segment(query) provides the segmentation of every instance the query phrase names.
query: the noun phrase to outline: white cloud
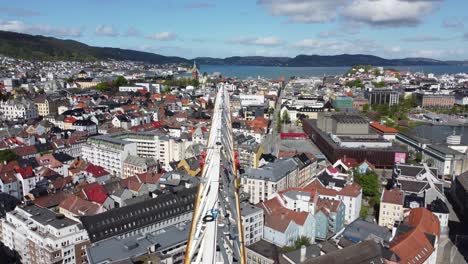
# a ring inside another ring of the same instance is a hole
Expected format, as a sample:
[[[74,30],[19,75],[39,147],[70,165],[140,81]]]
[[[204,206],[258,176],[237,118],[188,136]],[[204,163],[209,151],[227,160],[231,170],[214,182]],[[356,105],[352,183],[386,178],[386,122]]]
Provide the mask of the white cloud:
[[[423,17],[428,15],[435,10],[435,5],[440,1],[434,0],[352,0],[344,9],[342,13],[345,17],[353,21],[373,26],[387,26],[391,27],[406,26],[414,26],[420,23]]]
[[[80,28],[72,27],[54,27],[49,25],[39,24],[28,24],[21,21],[13,20],[8,21],[4,21],[0,20],[0,30],[31,34],[36,34],[49,36],[62,37],[79,37],[82,35],[82,31]]]
[[[98,25],[95,30],[95,35],[99,36],[114,37],[118,36],[119,34],[116,29],[112,26],[108,25]]]
[[[158,32],[160,33],[155,33],[148,36],[146,37],[149,39],[157,40],[162,41],[169,41],[174,40],[178,38],[177,34],[172,32]]]
[[[282,40],[276,37],[242,37],[240,38],[232,39],[227,41],[228,43],[233,44],[249,45],[262,46],[279,46],[283,44]]]
[[[346,0],[257,0],[257,4],[261,5],[267,9],[272,16],[283,16],[288,17],[289,22],[310,23],[325,22],[333,20],[338,16],[338,9],[342,7],[346,2]]]

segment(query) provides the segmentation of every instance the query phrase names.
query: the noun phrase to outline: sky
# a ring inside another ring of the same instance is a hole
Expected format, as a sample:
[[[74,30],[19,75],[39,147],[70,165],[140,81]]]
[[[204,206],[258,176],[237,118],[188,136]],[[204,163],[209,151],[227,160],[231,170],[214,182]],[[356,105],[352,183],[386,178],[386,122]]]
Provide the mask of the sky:
[[[76,40],[93,46],[125,48],[187,58],[204,57],[255,56],[295,56],[299,54],[333,55],[338,54],[370,54],[388,58],[422,57],[451,60],[468,60],[468,0],[463,0],[132,0],[83,0],[79,1],[49,0],[0,0],[0,30],[4,30]]]

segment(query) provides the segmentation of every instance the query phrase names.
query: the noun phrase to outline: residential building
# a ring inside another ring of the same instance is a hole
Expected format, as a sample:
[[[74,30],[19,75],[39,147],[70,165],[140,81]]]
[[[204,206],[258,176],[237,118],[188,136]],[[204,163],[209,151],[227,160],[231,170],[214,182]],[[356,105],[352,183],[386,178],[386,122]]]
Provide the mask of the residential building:
[[[103,167],[113,175],[118,177],[122,177],[123,167],[124,160],[130,155],[137,156],[137,144],[132,142],[122,140],[105,135],[101,136],[90,137],[82,149],[82,155],[83,159],[96,165]]]
[[[190,228],[189,223],[179,226],[179,228],[171,226],[160,230],[158,233],[149,233],[144,235],[138,234],[122,238],[113,237],[93,244],[87,248],[87,256],[89,263],[153,263],[170,264],[183,262]]]
[[[398,256],[399,263],[430,264],[435,264],[437,258],[439,235],[440,237],[440,224],[438,218],[428,210],[424,208],[416,208],[410,210],[409,214],[404,218],[402,222],[398,227],[396,231],[396,235],[389,244],[389,249]]]
[[[53,115],[58,113],[58,109],[60,106],[64,106],[68,105],[68,100],[67,102],[66,98],[54,96],[40,96],[34,100],[34,102],[36,106],[38,111],[38,115],[44,117],[49,115]]]
[[[279,264],[280,248],[274,244],[273,244],[262,239],[255,243],[245,247],[247,261],[247,264]]]
[[[13,211],[7,213],[5,218],[0,219],[2,230],[2,242],[10,249],[17,251],[23,263],[69,263],[76,264],[86,263],[86,254],[85,249],[89,242],[87,232],[82,228],[80,223],[67,218],[48,209],[40,207],[36,205],[26,205],[18,207]]]
[[[265,218],[263,234],[263,239],[280,247],[293,245],[295,240],[302,236],[308,237],[312,242],[315,241],[315,221],[314,214],[315,202],[317,198],[315,194],[311,192],[303,191],[288,190],[283,193],[279,193],[273,198],[260,204],[264,211],[264,218]],[[288,203],[286,199],[288,197],[292,200],[296,200],[296,203]],[[293,206],[297,208],[294,211]]]
[[[378,222],[380,226],[385,226],[390,229],[392,228],[395,222],[403,220],[403,215],[404,193],[398,189],[394,189],[388,190],[384,189],[382,193],[381,198],[379,214],[379,220]]]
[[[196,197],[197,188],[191,188],[189,189],[183,189],[174,193],[170,192],[164,193],[159,195],[155,198],[128,205],[124,207],[116,208],[112,209],[100,214],[89,216],[83,216],[81,219],[84,227],[88,233],[92,243],[114,237],[122,238],[136,235],[140,235],[159,231],[170,226],[180,226],[192,219],[194,201]]]
[[[143,157],[133,156],[129,155],[124,161],[123,166],[123,173],[122,178],[126,178],[134,176],[137,174],[140,174],[148,172],[153,172],[158,171],[159,167],[159,165],[157,161],[152,157]]]
[[[23,119],[27,120],[34,119],[38,117],[38,112],[35,105],[32,101],[22,98],[18,100],[14,100],[0,101],[0,118],[7,120],[12,120]]]
[[[349,109],[353,109],[353,99],[352,97],[344,96],[338,96],[334,99],[333,100],[333,106],[335,109],[344,110]]]
[[[267,164],[260,168],[248,168],[242,176],[241,179],[242,181],[243,191],[250,195],[249,201],[254,204],[267,200],[272,195],[279,191],[281,191],[291,187],[297,187],[298,180],[297,182],[298,167],[296,162],[291,158],[277,160],[276,162]]]
[[[247,203],[242,203],[241,205],[242,225],[244,229],[244,246],[248,246],[257,242],[261,240],[263,236],[264,222],[264,213],[262,209]]]

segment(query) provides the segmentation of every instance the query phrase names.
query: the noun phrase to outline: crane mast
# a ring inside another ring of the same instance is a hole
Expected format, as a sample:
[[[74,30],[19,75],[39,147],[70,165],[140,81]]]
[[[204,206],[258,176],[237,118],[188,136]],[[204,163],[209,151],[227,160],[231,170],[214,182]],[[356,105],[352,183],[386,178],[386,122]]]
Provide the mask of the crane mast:
[[[205,153],[203,153],[204,163],[191,226],[184,263],[245,263],[244,237],[242,223],[240,204],[240,188],[237,176],[237,158],[234,150],[229,95],[225,85],[220,84],[215,101],[210,131]]]

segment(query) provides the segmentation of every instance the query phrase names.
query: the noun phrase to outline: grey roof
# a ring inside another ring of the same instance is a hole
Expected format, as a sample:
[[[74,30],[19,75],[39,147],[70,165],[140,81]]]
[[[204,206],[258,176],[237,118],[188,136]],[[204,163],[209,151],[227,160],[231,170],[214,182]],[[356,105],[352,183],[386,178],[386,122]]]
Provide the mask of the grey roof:
[[[297,164],[291,157],[286,159],[280,159],[273,163],[269,163],[260,168],[256,169],[252,168],[247,169],[243,176],[248,178],[252,178],[271,181],[275,182],[278,181],[297,168]]]
[[[389,242],[391,236],[391,232],[385,227],[380,226],[376,224],[368,222],[360,218],[358,218],[346,227],[343,233],[343,237],[355,243],[357,243],[364,240],[368,240],[369,236],[374,235],[371,237],[376,237],[383,241]]]
[[[154,158],[150,157],[141,157],[129,155],[125,160],[124,163],[130,164],[135,166],[144,167],[142,166],[152,167],[157,165],[157,161]]]
[[[241,204],[241,213],[243,217],[246,216],[257,213],[261,211],[263,211],[264,210],[260,208],[250,204],[246,202],[245,202]]]
[[[100,214],[89,216],[84,216],[80,219],[88,233],[90,240],[94,242],[122,234],[131,232],[139,229],[145,226],[173,218],[193,210],[193,206],[196,195],[197,188],[184,189],[176,193],[164,193],[153,199],[144,201],[119,208],[115,208]]]
[[[442,144],[434,144],[427,146],[428,149],[432,149],[445,155],[462,155],[462,153],[451,148],[446,145]]]
[[[456,181],[458,181],[462,187],[463,187],[466,192],[468,192],[468,171],[463,173],[462,174],[457,177],[456,176]]]
[[[31,219],[40,223],[43,225],[49,225],[55,228],[59,229],[64,228],[70,226],[79,224],[79,223],[63,216],[64,215],[57,214],[50,210],[33,204],[34,205],[26,205],[21,207],[21,209],[31,215]]]
[[[329,253],[316,258],[312,258],[305,261],[304,264],[338,264],[342,263],[351,264],[378,263],[383,263],[382,254],[382,247],[374,241],[370,240],[366,240],[366,241],[338,250]]]
[[[93,244],[87,248],[87,253],[90,263],[98,263],[106,261],[113,263],[117,261],[124,261],[136,257],[148,254],[148,248],[154,246],[156,247],[156,252],[159,252],[187,241],[189,230],[188,225],[185,227],[180,229],[173,226],[167,228],[159,231],[158,234],[135,235],[121,239],[116,238],[116,237],[104,240]]]
[[[304,249],[306,250],[305,255],[306,259],[310,258],[314,258],[320,256],[320,248],[317,244],[313,244],[313,245],[308,246]],[[301,249],[299,249],[283,254],[286,258],[294,262],[295,263],[301,263]]]
[[[262,239],[257,242],[246,247],[248,248],[248,249],[269,259],[274,260],[276,264],[277,263],[279,262],[279,255],[281,252],[281,248],[277,247],[277,246],[266,241]]]

